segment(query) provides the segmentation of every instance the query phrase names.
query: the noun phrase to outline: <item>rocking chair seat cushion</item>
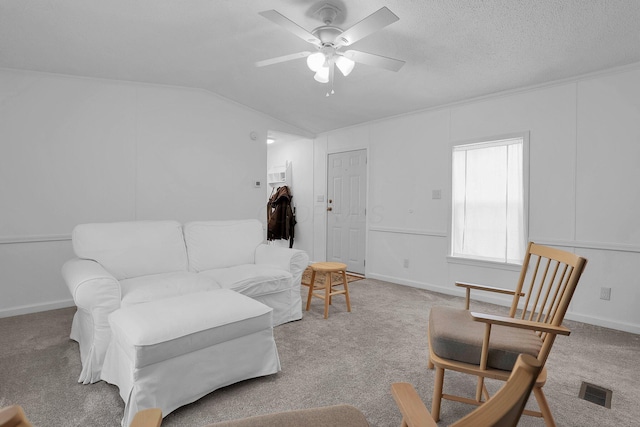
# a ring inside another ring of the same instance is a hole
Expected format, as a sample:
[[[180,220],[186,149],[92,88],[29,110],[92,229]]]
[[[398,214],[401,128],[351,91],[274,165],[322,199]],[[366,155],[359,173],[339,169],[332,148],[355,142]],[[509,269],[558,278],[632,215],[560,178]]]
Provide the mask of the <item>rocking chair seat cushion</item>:
[[[468,310],[449,307],[436,306],[430,310],[429,324],[430,344],[434,353],[441,358],[478,365],[480,364],[483,336],[484,338],[485,323],[475,321]],[[533,331],[497,325],[493,325],[491,329],[487,367],[502,370],[511,371],[519,354],[524,353],[537,357],[542,345],[540,337]]]

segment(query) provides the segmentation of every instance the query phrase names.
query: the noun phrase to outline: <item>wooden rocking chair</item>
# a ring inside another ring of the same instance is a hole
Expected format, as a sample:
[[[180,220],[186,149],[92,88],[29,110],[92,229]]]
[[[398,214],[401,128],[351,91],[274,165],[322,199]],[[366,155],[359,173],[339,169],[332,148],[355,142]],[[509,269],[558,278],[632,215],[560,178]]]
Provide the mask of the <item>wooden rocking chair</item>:
[[[512,427],[516,426],[522,414],[535,382],[542,368],[541,362],[529,355],[520,355],[507,382],[502,387],[488,402],[454,423],[450,427]],[[392,393],[403,416],[401,427],[437,427],[435,422],[412,385],[407,383],[393,383],[392,388]]]
[[[433,307],[430,312],[428,332],[429,352],[429,369],[436,368],[436,372],[431,413],[434,420],[439,421],[441,398],[481,406],[489,397],[483,378],[507,380],[520,353],[528,354],[538,359],[543,367],[534,386],[533,392],[540,409],[539,413],[525,409],[524,414],[543,417],[547,426],[556,426],[542,389],[547,375],[544,365],[557,335],[569,335],[571,330],[561,325],[578,282],[586,264],[586,259],[569,252],[536,244],[529,243],[515,291],[467,283],[455,283],[466,290],[466,308]],[[508,317],[469,312],[471,290],[479,290],[514,295]],[[475,399],[442,393],[445,370],[451,370],[478,376]]]

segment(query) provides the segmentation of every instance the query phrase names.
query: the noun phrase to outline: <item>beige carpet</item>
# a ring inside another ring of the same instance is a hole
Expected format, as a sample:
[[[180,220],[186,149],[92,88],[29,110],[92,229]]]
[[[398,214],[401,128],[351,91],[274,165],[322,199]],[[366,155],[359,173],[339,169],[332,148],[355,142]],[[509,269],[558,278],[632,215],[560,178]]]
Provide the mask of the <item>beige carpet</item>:
[[[278,326],[273,330],[283,370],[277,374],[244,381],[215,391],[171,413],[163,420],[162,427],[200,427],[212,422],[281,411],[338,404],[350,404],[362,411],[372,427],[398,427],[402,419],[390,391],[392,382],[411,382],[430,409],[435,372],[426,368],[427,348],[426,329],[430,307],[434,305],[462,306],[464,299],[372,279],[363,279],[350,286],[352,312],[347,312],[344,303],[333,304],[328,320],[323,318],[323,304],[313,304],[310,311],[303,311],[303,319]],[[65,309],[0,319],[0,407],[21,403],[35,427],[118,427],[122,417],[124,405],[117,388],[102,381],[89,385],[76,383],[81,370],[78,344],[68,339],[74,308]],[[566,321],[572,335],[557,338],[547,363],[550,375],[544,388],[558,427],[604,427],[637,426],[640,418],[640,379],[637,369],[640,350],[640,336],[570,321]],[[576,397],[582,380],[613,389],[612,409],[607,409]],[[452,372],[445,375],[445,392],[473,397],[477,381],[470,376]],[[443,401],[441,425],[450,425],[474,408],[463,403]],[[498,314],[507,309],[476,302],[472,307],[476,311]],[[544,421],[524,416],[518,427],[544,427]],[[492,380],[488,386],[493,393],[499,384]]]
[[[301,282],[306,285],[310,284],[312,271],[309,266],[303,273]],[[333,284],[338,283],[342,283],[342,275],[339,273],[332,273],[331,279]],[[349,283],[360,280],[364,279],[364,277],[359,276],[347,273],[347,282]],[[317,284],[324,284],[326,275],[323,273],[317,273],[315,280]]]

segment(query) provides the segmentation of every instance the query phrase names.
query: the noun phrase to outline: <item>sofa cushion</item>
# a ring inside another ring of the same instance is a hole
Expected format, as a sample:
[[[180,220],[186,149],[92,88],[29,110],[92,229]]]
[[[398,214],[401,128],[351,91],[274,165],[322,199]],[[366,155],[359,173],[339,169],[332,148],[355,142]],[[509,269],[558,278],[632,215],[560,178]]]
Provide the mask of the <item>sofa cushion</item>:
[[[206,291],[214,289],[219,289],[222,287],[211,277],[204,276],[191,272],[184,271],[144,276],[127,279],[120,281],[122,297],[121,303],[122,307],[159,300],[192,293]]]
[[[239,220],[235,221],[204,221],[192,222],[185,224],[184,229],[185,240],[189,259],[189,270],[197,272],[218,268],[230,267],[243,264],[253,264],[255,260],[255,248],[264,241],[262,224],[257,220]]]
[[[255,297],[280,291],[291,288],[292,284],[292,277],[290,273],[279,268],[268,265],[245,264],[237,266],[204,271],[198,274],[213,279],[223,288],[230,289],[251,297]]]
[[[181,224],[175,221],[136,221],[130,222],[83,224],[75,227],[72,233],[72,240],[74,252],[79,258],[95,260],[99,263],[118,280],[146,275],[179,271],[187,271],[187,256]]]
[[[478,365],[480,364],[483,340],[485,328],[485,323],[473,320],[469,310],[442,306],[436,306],[431,309],[429,317],[429,334],[433,352],[443,358]],[[534,331],[498,325],[493,325],[491,329],[487,367],[504,370],[512,370],[518,355],[524,353],[537,357],[542,345],[541,339]]]

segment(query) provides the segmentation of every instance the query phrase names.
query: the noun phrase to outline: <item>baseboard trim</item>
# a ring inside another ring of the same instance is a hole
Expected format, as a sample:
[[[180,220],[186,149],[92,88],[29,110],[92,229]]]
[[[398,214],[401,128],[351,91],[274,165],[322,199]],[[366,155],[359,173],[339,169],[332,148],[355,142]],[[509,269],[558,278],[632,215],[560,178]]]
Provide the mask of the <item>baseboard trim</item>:
[[[75,306],[75,302],[71,299],[63,300],[57,301],[38,304],[26,305],[22,306],[3,309],[0,309],[0,318],[10,317],[52,310],[71,307]]]
[[[614,321],[595,316],[591,316],[578,313],[568,312],[564,318],[571,320],[602,327],[640,335],[640,325],[630,324],[632,323]]]
[[[464,298],[464,291],[460,289],[442,286],[384,275],[375,273],[368,273],[365,277],[402,285],[458,297]],[[566,315],[566,319],[593,325],[631,333],[640,335],[640,325],[623,322],[614,321],[595,316],[586,315],[569,311]],[[72,299],[44,303],[28,305],[3,309],[0,309],[0,318],[10,317],[76,306]],[[478,296],[473,299],[508,307],[511,301],[494,297],[483,297]]]
[[[595,316],[586,315],[568,311],[565,317],[566,319],[588,324],[631,333],[640,334],[640,325],[616,321]],[[462,289],[447,287],[405,279],[374,273],[367,273],[367,278],[377,279],[393,283],[445,294],[465,298],[465,293]],[[511,298],[488,297],[479,295],[472,298],[477,301],[481,301],[507,307],[511,304]]]
[[[444,294],[464,298],[465,294],[464,290],[454,287],[446,287],[428,283],[421,282],[384,275],[373,273],[367,273],[367,278],[376,279],[407,286]],[[510,306],[511,300],[497,296],[493,296],[487,293],[488,296],[480,296],[474,297],[475,300],[490,303],[507,307]]]

